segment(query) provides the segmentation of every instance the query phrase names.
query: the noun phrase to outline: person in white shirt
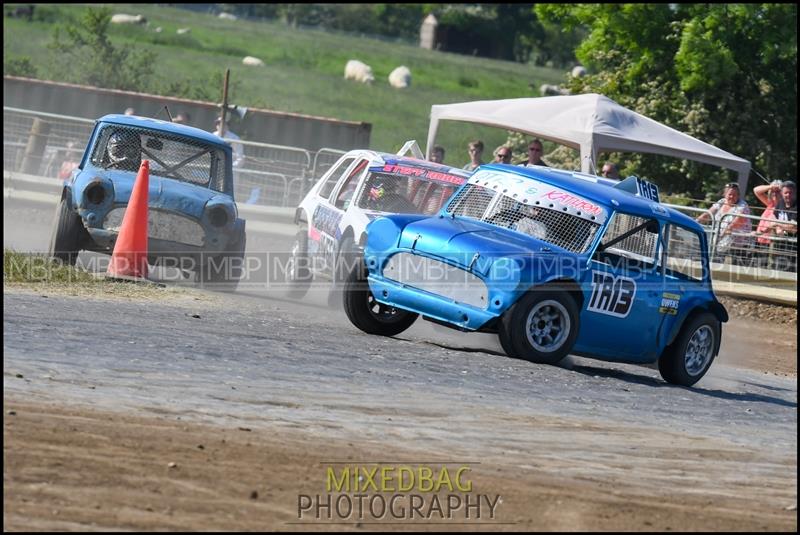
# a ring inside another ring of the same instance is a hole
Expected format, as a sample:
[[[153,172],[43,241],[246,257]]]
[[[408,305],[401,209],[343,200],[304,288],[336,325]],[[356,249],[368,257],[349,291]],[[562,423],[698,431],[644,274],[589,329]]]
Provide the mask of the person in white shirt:
[[[215,124],[215,130],[211,132],[229,141],[233,151],[233,167],[235,168],[240,167],[244,160],[244,153],[243,144],[234,142],[242,139],[229,129],[226,121],[224,128],[222,128],[222,122],[221,117],[217,117]]]

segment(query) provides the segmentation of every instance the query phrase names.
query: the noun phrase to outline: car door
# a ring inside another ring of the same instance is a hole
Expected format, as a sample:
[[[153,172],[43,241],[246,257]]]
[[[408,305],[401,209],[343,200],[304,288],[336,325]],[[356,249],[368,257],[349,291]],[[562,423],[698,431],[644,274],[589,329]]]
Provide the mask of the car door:
[[[355,159],[345,168],[332,188],[323,187],[320,191],[320,199],[311,217],[314,231],[313,237],[310,232],[309,250],[312,246],[310,242],[316,242],[315,260],[314,271],[320,274],[327,274],[332,273],[335,257],[338,251],[341,234],[340,223],[344,215],[350,199],[354,193],[357,186],[357,181],[369,162],[366,158]],[[321,196],[327,194],[326,198]]]
[[[663,317],[659,312],[664,285],[663,271],[657,269],[662,243],[660,239],[660,227],[657,220],[616,212],[607,227],[584,275],[582,286],[584,301],[580,317],[581,326],[574,352],[638,362],[649,362],[656,358],[657,338]]]

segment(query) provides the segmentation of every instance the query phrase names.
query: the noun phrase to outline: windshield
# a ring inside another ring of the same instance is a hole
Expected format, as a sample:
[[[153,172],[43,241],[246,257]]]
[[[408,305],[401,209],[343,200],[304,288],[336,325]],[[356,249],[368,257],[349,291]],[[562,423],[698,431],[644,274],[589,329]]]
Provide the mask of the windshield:
[[[460,185],[466,181],[465,177],[440,173],[435,174],[444,177],[444,181],[427,179],[433,172],[420,168],[403,167],[404,171],[410,169],[419,172],[419,176],[414,176],[384,171],[393,167],[387,165],[380,171],[370,171],[356,205],[362,209],[375,210],[392,213],[408,213],[430,215],[436,214]]]
[[[124,171],[137,172],[143,158],[149,160],[150,174],[213,189],[225,193],[225,154],[223,150],[195,139],[174,134],[146,129],[112,125],[107,125],[101,131],[91,157],[92,164],[103,169],[115,169]]]
[[[512,197],[476,184],[470,183],[449,202],[447,211],[453,215],[473,218],[530,236],[572,252],[581,253],[589,249],[600,225],[589,220],[555,209],[523,203]]]

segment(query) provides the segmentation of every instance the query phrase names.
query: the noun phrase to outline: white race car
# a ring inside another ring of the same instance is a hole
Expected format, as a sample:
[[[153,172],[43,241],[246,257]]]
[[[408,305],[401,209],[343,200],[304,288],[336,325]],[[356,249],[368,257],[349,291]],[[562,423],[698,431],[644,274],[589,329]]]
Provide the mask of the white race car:
[[[368,223],[380,215],[402,213],[431,215],[437,213],[456,190],[467,181],[471,172],[424,160],[415,142],[408,142],[398,154],[392,154],[360,149],[347,152],[318,180],[297,208],[294,219],[299,228],[286,268],[286,278],[289,296],[297,298],[305,295],[314,279],[331,280],[336,286],[348,271],[347,259],[354,259],[366,241],[365,229]],[[401,156],[410,148],[418,157]]]

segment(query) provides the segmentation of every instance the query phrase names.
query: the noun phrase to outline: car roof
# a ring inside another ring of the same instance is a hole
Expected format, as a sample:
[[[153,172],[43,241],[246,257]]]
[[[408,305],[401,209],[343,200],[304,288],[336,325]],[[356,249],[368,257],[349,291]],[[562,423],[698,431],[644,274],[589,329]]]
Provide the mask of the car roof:
[[[377,151],[369,149],[356,149],[348,152],[345,156],[350,157],[356,157],[361,156],[369,158],[372,160],[379,160],[387,164],[401,165],[422,168],[428,170],[458,175],[467,178],[473,173],[460,168],[407,156],[399,156],[396,154]]]
[[[206,142],[222,147],[229,147],[229,145],[220,137],[212,133],[190,126],[170,122],[152,118],[120,114],[108,114],[98,119],[97,122],[109,123],[158,130],[164,132],[182,135],[199,139]]]
[[[692,218],[668,206],[638,196],[613,186],[619,182],[580,172],[567,171],[543,166],[535,166],[529,167],[506,164],[492,164],[481,165],[478,169],[492,169],[515,173],[520,176],[535,179],[574,193],[604,206],[609,210],[620,211],[641,217],[661,219],[690,228],[699,233],[704,232],[702,226]]]

